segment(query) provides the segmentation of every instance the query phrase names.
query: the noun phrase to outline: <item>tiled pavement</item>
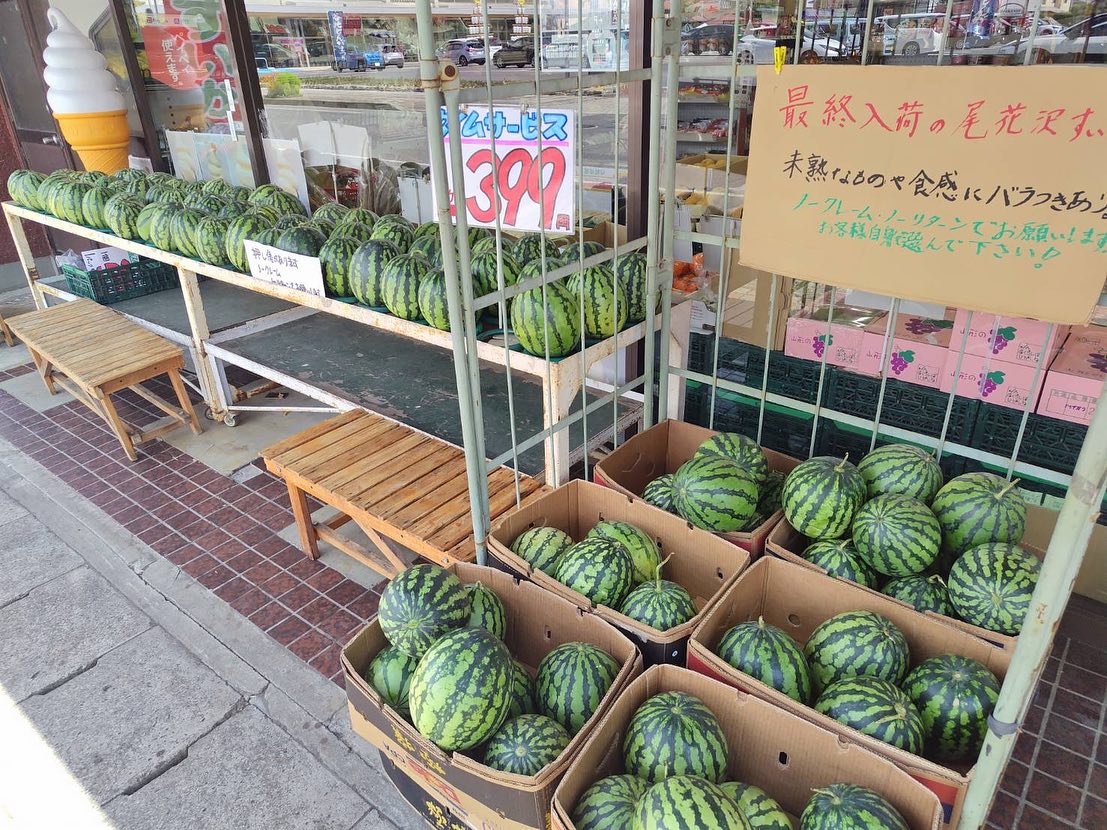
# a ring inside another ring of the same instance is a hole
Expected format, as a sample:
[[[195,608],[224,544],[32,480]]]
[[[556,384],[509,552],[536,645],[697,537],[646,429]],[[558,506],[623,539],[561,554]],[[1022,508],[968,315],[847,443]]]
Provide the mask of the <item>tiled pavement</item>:
[[[308,558],[277,534],[293,521],[284,484],[262,470],[241,484],[159,441],[141,446],[139,463],[129,464],[116,440],[93,414],[74,401],[39,414],[0,389],[0,436],[50,471],[325,676],[340,683],[339,652],[342,643],[376,611],[379,594]],[[987,825],[998,830],[1107,830],[1107,657],[1101,636],[1068,636],[1062,628]],[[123,416],[141,424],[156,417],[147,403],[133,396],[120,409]],[[34,370],[30,365],[0,372],[0,382]],[[1091,612],[1102,616],[1102,606]]]

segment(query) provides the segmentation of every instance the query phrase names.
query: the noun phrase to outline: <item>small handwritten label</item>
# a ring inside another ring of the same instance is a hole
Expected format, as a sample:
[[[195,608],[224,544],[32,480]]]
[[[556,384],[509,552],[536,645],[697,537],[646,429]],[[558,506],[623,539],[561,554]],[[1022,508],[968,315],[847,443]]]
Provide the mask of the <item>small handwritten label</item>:
[[[292,253],[250,240],[244,242],[252,277],[269,283],[321,297],[325,295],[321,264],[319,258]]]

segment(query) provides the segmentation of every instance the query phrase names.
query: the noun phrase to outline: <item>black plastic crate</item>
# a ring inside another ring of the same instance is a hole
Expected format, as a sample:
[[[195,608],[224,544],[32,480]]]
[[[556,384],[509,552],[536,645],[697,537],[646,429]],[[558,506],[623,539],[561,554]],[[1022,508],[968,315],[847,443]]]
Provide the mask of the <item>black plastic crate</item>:
[[[940,437],[949,396],[939,390],[888,378],[885,390],[880,423],[935,437]],[[827,408],[864,418],[874,418],[880,394],[880,379],[861,375],[836,367],[829,367],[823,403]],[[979,406],[979,401],[955,396],[946,438],[953,443],[968,444],[972,438]]]
[[[816,454],[843,457],[847,455],[852,463],[857,464],[869,451],[872,432],[849,424],[838,423],[828,418],[820,417],[817,431]],[[966,472],[966,458],[945,451],[939,463],[946,480]],[[887,437],[882,437],[877,440],[876,447],[894,443],[913,443]],[[932,448],[916,444],[928,452],[933,452]]]
[[[180,286],[178,272],[173,266],[154,260],[140,259],[135,262],[115,267],[88,271],[69,265],[61,265],[69,290],[76,295],[94,300],[106,305]]]
[[[1087,432],[1087,426],[1031,413],[1028,417],[1026,428],[1019,450],[1018,461],[1065,473],[1071,474]],[[980,404],[973,436],[973,446],[982,450],[1009,457],[1013,451],[1023,411],[987,404]]]
[[[762,430],[761,445],[801,460],[809,456],[813,415],[773,404],[767,404]],[[718,390],[715,401],[715,417],[713,428],[720,431],[735,432],[757,438],[760,401],[724,390]],[[711,387],[688,380],[686,384],[685,421],[707,427],[711,426],[710,415]]]
[[[787,356],[781,351],[771,351],[769,359],[768,391],[810,403],[815,403],[821,363]],[[765,350],[761,347],[726,338],[721,338],[718,371],[719,378],[761,389],[764,377]],[[689,342],[688,369],[709,375],[713,372],[714,335],[692,333]]]

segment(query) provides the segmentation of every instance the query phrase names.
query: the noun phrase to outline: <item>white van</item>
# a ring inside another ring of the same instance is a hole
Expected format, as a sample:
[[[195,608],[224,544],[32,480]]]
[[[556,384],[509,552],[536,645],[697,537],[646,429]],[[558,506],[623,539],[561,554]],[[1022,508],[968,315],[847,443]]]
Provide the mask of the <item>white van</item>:
[[[940,51],[944,21],[944,14],[935,12],[878,16],[874,20],[874,34],[883,33],[883,54],[888,55],[901,55],[910,57],[922,54],[930,54]]]

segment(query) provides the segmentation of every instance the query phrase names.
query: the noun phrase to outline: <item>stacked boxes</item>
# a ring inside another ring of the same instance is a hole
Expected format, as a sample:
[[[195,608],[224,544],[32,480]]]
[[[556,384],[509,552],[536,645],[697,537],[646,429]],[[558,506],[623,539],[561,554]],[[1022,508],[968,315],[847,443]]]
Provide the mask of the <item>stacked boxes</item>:
[[[1042,415],[1084,425],[1090,424],[1107,372],[1107,328],[1079,327],[1073,329],[1059,354],[1050,367],[1045,379],[1036,412]]]

